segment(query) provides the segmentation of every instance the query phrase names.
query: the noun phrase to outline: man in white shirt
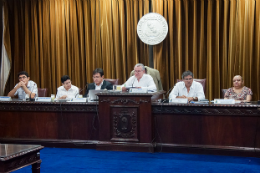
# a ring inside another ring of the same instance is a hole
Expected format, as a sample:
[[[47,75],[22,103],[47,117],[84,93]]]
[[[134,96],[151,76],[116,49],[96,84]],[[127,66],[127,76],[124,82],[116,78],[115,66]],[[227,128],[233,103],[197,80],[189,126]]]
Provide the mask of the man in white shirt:
[[[196,101],[200,100],[205,99],[205,97],[202,85],[199,82],[193,81],[193,73],[190,71],[185,71],[182,75],[182,77],[183,81],[177,83],[174,87],[169,96],[169,99],[182,98],[188,98],[188,101]]]
[[[22,71],[18,73],[18,75],[19,83],[17,84],[16,85],[13,90],[11,90],[8,94],[8,96],[13,97],[17,95],[19,99],[25,99],[26,94],[28,94],[30,98],[34,98],[37,97],[38,93],[38,91],[37,84],[33,81],[31,81],[29,76],[27,72],[26,71]]]
[[[150,75],[146,74],[145,73],[145,68],[143,64],[139,63],[135,65],[134,70],[134,76],[131,76],[122,86],[122,90],[125,91],[126,91],[127,88],[125,87],[132,87],[147,88],[148,91],[151,91],[156,92],[157,90],[156,86],[153,79]]]
[[[61,86],[57,89],[57,93],[56,98],[61,99],[72,98],[76,98],[78,96],[79,92],[79,91],[78,87],[75,86],[71,84],[71,81],[69,76],[67,75],[65,75],[61,77],[62,86]]]

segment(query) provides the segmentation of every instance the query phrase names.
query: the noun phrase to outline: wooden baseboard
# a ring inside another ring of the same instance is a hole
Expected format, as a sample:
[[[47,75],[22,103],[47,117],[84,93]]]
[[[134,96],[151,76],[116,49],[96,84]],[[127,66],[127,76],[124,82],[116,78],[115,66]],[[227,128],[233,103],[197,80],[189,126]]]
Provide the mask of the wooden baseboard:
[[[4,138],[0,138],[0,143],[21,144],[38,144],[42,145],[46,147],[72,148],[81,148],[103,150],[121,151],[140,152],[151,152],[149,153],[158,152],[184,153],[195,154],[201,154],[224,155],[233,156],[254,157],[260,157],[260,149],[258,148],[243,147],[229,146],[205,145],[194,145],[180,144],[158,143],[144,143],[122,142],[101,141],[93,140],[69,140],[65,139],[61,140],[49,139],[28,139]]]
[[[133,143],[115,142],[99,142],[96,147],[97,150],[104,150],[121,151],[138,152],[146,152],[153,153],[154,151],[154,145],[151,143]]]
[[[221,155],[234,156],[253,157],[260,157],[260,149],[258,148],[242,147],[230,146],[226,146],[206,145],[199,145],[171,144],[160,143],[156,143],[155,146],[155,152],[165,152],[178,153],[197,154],[202,154]]]

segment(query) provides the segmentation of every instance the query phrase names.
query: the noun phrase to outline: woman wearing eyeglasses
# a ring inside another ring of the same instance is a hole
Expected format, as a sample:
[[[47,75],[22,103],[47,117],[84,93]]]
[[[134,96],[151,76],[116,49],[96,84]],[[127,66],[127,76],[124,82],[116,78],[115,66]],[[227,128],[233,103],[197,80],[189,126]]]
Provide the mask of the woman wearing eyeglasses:
[[[233,99],[238,100],[242,102],[250,102],[252,100],[252,96],[253,94],[250,88],[244,86],[244,82],[242,76],[238,75],[235,75],[233,79],[233,87],[229,88],[226,92],[224,96],[225,99]]]

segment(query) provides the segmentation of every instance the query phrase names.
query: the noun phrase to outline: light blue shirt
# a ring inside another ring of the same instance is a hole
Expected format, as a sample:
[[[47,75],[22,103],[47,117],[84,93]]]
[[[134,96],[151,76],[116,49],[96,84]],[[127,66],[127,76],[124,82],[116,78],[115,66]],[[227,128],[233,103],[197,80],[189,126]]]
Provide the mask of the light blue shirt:
[[[33,81],[29,80],[27,86],[28,89],[33,93],[35,93],[35,99],[38,95],[38,89],[37,84]],[[15,96],[18,95],[18,98],[21,99],[25,99],[26,94],[22,87],[20,87],[20,88],[16,90],[15,94],[14,94]],[[18,85],[17,83],[15,87]]]

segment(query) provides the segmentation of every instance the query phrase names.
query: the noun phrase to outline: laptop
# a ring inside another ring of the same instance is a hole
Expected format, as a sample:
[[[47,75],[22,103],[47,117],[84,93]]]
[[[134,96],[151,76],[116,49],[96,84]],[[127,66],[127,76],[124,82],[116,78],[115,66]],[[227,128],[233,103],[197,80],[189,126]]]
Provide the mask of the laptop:
[[[104,90],[89,90],[89,96],[88,101],[92,102],[90,101],[94,102],[92,101],[98,101],[99,98],[98,97],[96,94],[104,92]]]

